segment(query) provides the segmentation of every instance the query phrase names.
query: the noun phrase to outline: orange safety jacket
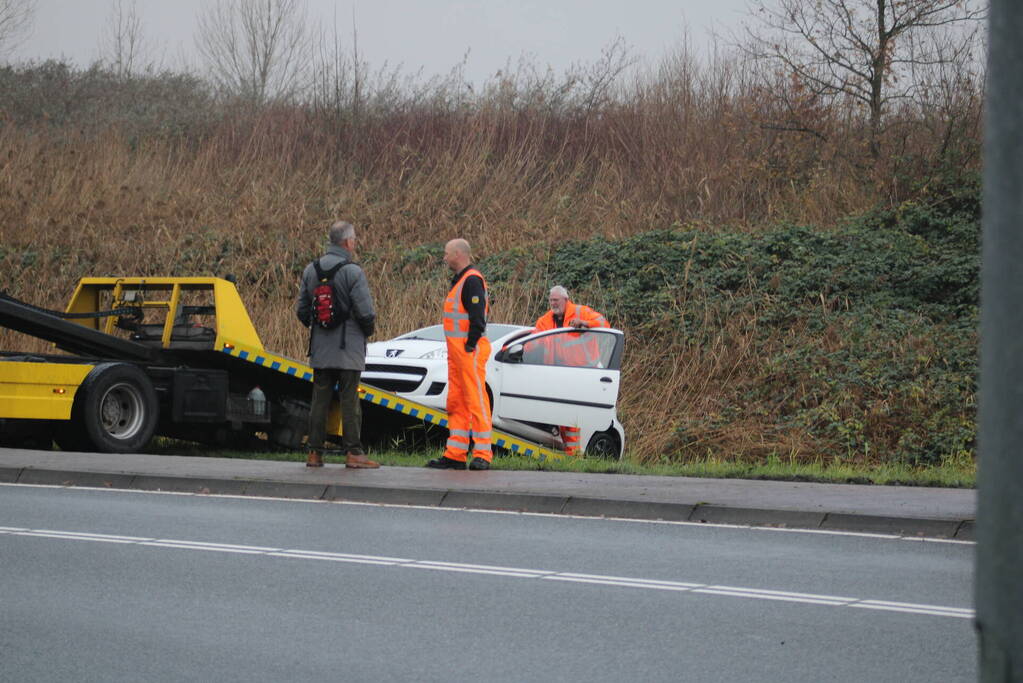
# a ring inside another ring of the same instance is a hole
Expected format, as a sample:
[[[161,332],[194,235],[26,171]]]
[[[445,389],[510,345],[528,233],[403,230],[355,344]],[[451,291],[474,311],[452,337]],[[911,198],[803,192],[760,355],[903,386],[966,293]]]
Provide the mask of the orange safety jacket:
[[[599,360],[599,348],[595,340],[586,338],[582,333],[578,333],[557,341],[557,348],[552,344],[545,348],[545,362],[577,367],[596,367]],[[575,320],[580,320],[589,328],[605,328],[610,327],[605,317],[588,306],[575,304],[569,300],[566,304],[562,327],[570,327]],[[552,311],[548,311],[536,321],[534,326],[537,332],[558,328]]]
[[[469,336],[470,326],[469,314],[462,302],[462,290],[468,276],[478,276],[484,282],[485,312],[489,315],[489,302],[485,280],[479,271],[470,267],[465,270],[449,292],[445,299],[442,323],[447,347],[448,361],[448,385],[447,404],[449,436],[444,455],[448,458],[462,462],[467,460],[470,439],[473,445],[472,456],[492,461],[491,441],[492,437],[491,413],[485,385],[486,364],[489,359],[491,347],[485,334],[479,338],[473,351],[469,352],[464,349]]]

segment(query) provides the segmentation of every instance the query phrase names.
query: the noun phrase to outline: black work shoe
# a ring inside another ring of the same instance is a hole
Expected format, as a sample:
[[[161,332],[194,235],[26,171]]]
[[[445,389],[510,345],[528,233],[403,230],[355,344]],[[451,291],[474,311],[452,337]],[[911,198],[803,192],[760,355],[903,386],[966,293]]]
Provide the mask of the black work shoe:
[[[480,457],[474,457],[471,461],[468,469],[473,470],[489,470],[491,467],[491,463],[484,459]]]
[[[465,462],[453,460],[444,456],[439,457],[439,458],[428,461],[426,466],[430,468],[441,469],[465,469],[466,465]]]

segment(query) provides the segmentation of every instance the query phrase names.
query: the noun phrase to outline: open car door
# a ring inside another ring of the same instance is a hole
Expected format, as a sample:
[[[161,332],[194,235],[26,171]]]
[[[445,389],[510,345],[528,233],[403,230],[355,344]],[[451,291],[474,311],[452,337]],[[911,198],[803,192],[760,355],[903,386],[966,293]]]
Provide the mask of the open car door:
[[[500,375],[500,380],[492,382],[499,394],[494,410],[500,418],[583,428],[583,432],[606,429],[615,418],[620,379],[620,367],[625,335],[619,330],[604,328],[581,330],[563,328],[535,334],[515,342],[497,354],[491,367]]]

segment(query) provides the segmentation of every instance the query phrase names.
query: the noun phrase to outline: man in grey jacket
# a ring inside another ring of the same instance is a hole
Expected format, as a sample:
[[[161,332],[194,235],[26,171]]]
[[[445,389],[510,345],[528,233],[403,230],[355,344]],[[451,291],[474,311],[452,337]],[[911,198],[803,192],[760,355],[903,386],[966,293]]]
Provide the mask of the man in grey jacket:
[[[363,270],[353,260],[356,255],[356,232],[352,224],[339,220],[327,231],[330,244],[325,254],[318,260],[321,271],[326,271],[343,262],[333,277],[334,290],[341,308],[348,311],[347,319],[336,327],[328,330],[316,323],[313,296],[319,281],[314,261],[305,268],[296,305],[297,318],[310,330],[309,357],[314,374],[309,426],[307,467],[321,467],[327,415],[335,384],[339,387],[342,434],[342,448],[346,454],[346,468],[378,468],[379,464],[368,459],[363,450],[361,440],[361,424],[362,416],[358,390],[361,373],[365,368],[366,340],[374,331],[376,316],[367,280]]]

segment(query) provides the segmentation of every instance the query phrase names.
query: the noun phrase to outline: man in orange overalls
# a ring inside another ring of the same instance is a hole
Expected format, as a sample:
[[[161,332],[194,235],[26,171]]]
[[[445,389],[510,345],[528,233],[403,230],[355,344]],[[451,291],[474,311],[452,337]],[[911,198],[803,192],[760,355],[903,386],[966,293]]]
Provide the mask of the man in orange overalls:
[[[453,271],[452,286],[445,299],[442,319],[447,348],[448,366],[447,408],[449,436],[444,455],[427,463],[428,467],[440,469],[464,469],[469,459],[469,470],[489,470],[492,459],[491,439],[492,435],[491,412],[486,390],[486,366],[492,348],[485,334],[489,304],[486,284],[481,273],[471,265],[470,243],[463,239],[453,239],[445,245],[444,262]],[[469,457],[470,440],[472,444],[471,461]]]
[[[549,296],[550,310],[538,319],[534,326],[537,332],[565,327],[570,327],[578,329],[605,328],[610,326],[604,316],[588,306],[575,304],[570,300],[565,287],[558,285],[551,288]],[[599,347],[594,339],[585,339],[583,335],[578,335],[580,339],[558,339],[556,348],[552,345],[546,349],[548,356],[544,359],[548,363],[567,366],[588,367],[595,367],[599,359]],[[561,435],[567,454],[576,456],[580,451],[580,429],[576,426],[559,426]]]

